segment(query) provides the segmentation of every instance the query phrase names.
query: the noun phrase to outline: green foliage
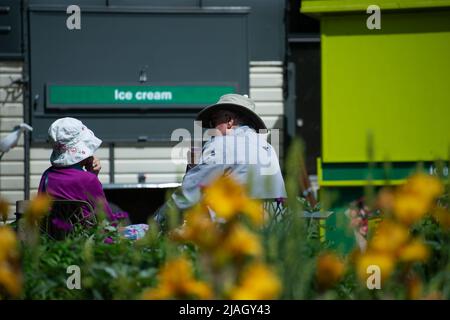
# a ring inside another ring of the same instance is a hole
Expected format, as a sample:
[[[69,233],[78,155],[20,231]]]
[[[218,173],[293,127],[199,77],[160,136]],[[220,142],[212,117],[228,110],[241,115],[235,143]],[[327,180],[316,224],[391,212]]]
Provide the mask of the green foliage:
[[[160,265],[166,257],[164,238],[152,239],[148,237],[142,240],[135,242],[119,237],[113,227],[108,228],[103,225],[89,232],[82,230],[76,230],[69,237],[62,241],[55,241],[42,234],[40,244],[34,247],[24,247],[23,266],[25,288],[24,299],[134,299],[138,298],[143,289],[154,284],[156,280],[155,276]],[[81,268],[81,289],[67,289],[66,282],[68,277],[67,266],[76,265]],[[111,244],[104,242],[109,237],[115,242]]]
[[[300,141],[294,141],[288,154],[286,166],[286,185],[288,198],[281,210],[277,204],[270,204],[271,217],[262,229],[258,230],[265,250],[265,262],[274,267],[283,285],[282,299],[408,299],[407,287],[412,275],[419,277],[422,281],[423,295],[431,295],[438,292],[440,298],[450,299],[450,235],[447,229],[438,224],[435,218],[430,215],[412,227],[412,234],[424,240],[431,250],[431,255],[427,262],[401,265],[391,277],[392,279],[380,290],[368,290],[364,283],[357,279],[355,267],[352,261],[355,251],[348,255],[336,249],[332,249],[330,244],[320,237],[320,225],[318,220],[304,218],[303,212],[314,212],[322,210],[328,210],[336,199],[333,194],[321,194],[321,204],[312,207],[306,199],[299,197],[300,191],[298,179],[303,161],[303,146]],[[78,228],[62,241],[55,241],[41,234],[39,243],[30,246],[23,243],[22,251],[24,283],[23,299],[139,299],[144,289],[155,286],[158,280],[157,273],[162,264],[171,257],[183,252],[194,262],[196,273],[200,278],[208,278],[197,268],[198,252],[194,245],[175,245],[155,224],[150,223],[149,230],[144,238],[138,241],[131,241],[120,237],[116,228],[107,223],[105,219],[100,219],[100,224],[93,229]],[[344,261],[346,266],[345,272],[338,282],[325,289],[319,287],[316,280],[318,259],[322,253],[332,251]],[[68,289],[66,283],[69,275],[66,268],[75,264],[81,268],[81,289]],[[182,223],[182,214],[171,209],[166,222],[168,230]],[[376,191],[369,185],[366,190],[366,197],[372,205],[375,201]],[[437,205],[448,209],[448,184],[447,190],[439,200]],[[335,228],[343,228],[338,219]],[[443,168],[438,167],[438,174]]]

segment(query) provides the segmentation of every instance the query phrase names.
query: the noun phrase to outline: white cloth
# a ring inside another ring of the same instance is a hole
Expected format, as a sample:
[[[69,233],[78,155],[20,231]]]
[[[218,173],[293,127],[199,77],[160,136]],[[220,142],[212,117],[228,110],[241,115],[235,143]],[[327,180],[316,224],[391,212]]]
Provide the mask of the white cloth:
[[[230,175],[236,179],[240,183],[247,185],[251,197],[257,199],[271,199],[286,198],[286,194],[284,182],[280,168],[277,154],[271,145],[265,140],[263,135],[257,133],[246,125],[235,129],[231,135],[213,137],[204,145],[201,158],[198,165],[189,170],[184,177],[182,186],[172,194],[172,198],[176,205],[180,209],[185,209],[191,207],[199,201],[201,197],[201,187],[210,184],[214,179],[223,174]]]

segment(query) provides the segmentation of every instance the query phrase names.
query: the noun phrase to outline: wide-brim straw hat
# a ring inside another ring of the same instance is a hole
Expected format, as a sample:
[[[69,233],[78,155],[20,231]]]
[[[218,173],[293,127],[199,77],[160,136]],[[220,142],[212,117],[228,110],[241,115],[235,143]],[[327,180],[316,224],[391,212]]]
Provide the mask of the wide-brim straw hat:
[[[51,165],[58,167],[64,167],[73,165],[89,157],[92,157],[103,141],[96,137],[93,132],[84,125],[80,120],[74,118],[66,117],[57,120],[51,124],[48,132],[50,143],[52,144],[53,150],[50,159]]]
[[[196,121],[202,121],[202,127],[207,128],[212,128],[211,121],[211,116],[215,111],[220,110],[228,110],[233,112],[244,118],[245,124],[251,127],[257,131],[262,130],[268,130],[264,122],[255,112],[255,103],[249,98],[245,95],[235,94],[226,94],[221,97],[217,103],[206,107],[197,114]]]

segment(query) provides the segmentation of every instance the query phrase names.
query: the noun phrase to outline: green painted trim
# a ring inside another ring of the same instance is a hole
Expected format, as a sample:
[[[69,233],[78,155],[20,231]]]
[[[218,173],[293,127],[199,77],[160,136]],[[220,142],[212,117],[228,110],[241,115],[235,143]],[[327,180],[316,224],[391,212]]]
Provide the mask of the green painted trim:
[[[369,168],[369,163],[322,163],[321,158],[317,158],[317,173],[319,186],[324,186],[328,187],[333,186],[339,187],[364,186],[370,183],[375,186],[392,185],[396,185],[404,183],[409,176],[419,169],[417,162],[397,162],[387,164],[385,163],[375,163]],[[426,162],[423,166],[424,170],[428,172],[433,164],[433,162]]]
[[[367,163],[322,163],[322,177],[324,181],[333,181],[366,180],[370,178],[373,180],[400,180],[404,179],[417,170],[417,163],[413,162],[406,163],[391,163],[389,169],[386,170],[383,163],[374,163],[373,168],[369,168]]]
[[[372,0],[320,0],[314,1],[302,1],[300,12],[308,14],[345,13],[343,12],[362,12],[366,13],[367,8],[371,5],[377,4],[381,10],[406,10],[429,9],[450,8],[450,0],[377,0],[376,3]]]
[[[361,186],[365,186],[369,184],[369,180],[349,180],[347,181],[323,181],[318,184],[322,187],[346,187]],[[387,181],[385,180],[372,180],[371,179],[370,184],[376,186],[383,186],[387,185]],[[399,185],[404,183],[407,181],[404,179],[400,180],[389,180],[389,184],[392,185]]]

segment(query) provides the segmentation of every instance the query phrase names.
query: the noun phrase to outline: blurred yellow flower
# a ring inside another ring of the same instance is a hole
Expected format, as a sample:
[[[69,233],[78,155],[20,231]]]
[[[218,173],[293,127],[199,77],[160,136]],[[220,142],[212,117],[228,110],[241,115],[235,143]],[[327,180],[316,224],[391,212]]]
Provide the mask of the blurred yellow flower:
[[[369,251],[369,250],[359,256],[356,260],[356,265],[357,273],[359,277],[362,282],[366,282],[370,275],[367,271],[369,266],[375,266],[379,267],[380,271],[380,277],[382,282],[389,278],[393,271],[395,266],[395,257],[389,253]]]
[[[256,225],[261,225],[264,221],[264,210],[263,205],[260,201],[251,199],[246,200],[242,208],[242,212],[250,218],[252,222]]]
[[[22,283],[20,274],[11,269],[11,267],[6,263],[0,263],[0,287],[3,287],[6,291],[11,297],[16,298],[21,294],[22,288]]]
[[[4,260],[8,258],[8,257],[15,256],[17,252],[17,238],[15,233],[10,227],[6,226],[0,226],[0,263]]]
[[[245,188],[231,177],[229,176],[221,176],[210,185],[204,189],[203,203],[214,211],[218,218],[222,218],[226,221],[230,221],[239,214],[243,214],[249,217],[252,222],[257,225],[263,224],[264,212],[262,204],[259,201],[251,199],[247,196]]]
[[[158,275],[159,282],[158,287],[146,290],[143,294],[143,299],[168,299],[172,298],[179,299],[197,298],[204,299],[209,299],[213,296],[211,288],[206,283],[196,280],[193,275],[193,271],[191,263],[185,257],[180,257],[168,262],[163,266]]]
[[[238,213],[246,199],[245,191],[243,187],[232,178],[228,176],[221,176],[210,185],[204,189],[204,202],[209,207],[217,214],[217,216],[226,220],[230,220]]]
[[[429,209],[430,204],[429,200],[424,198],[420,197],[413,193],[400,193],[396,195],[394,203],[394,214],[397,219],[401,222],[407,225],[411,225],[419,220],[426,214]]]
[[[218,249],[218,253],[223,252],[228,255],[235,257],[249,256],[258,257],[262,255],[262,248],[259,237],[255,234],[250,232],[247,228],[239,224],[234,224],[226,235],[222,245]]]
[[[28,207],[26,208],[25,215],[28,221],[28,222],[33,223],[37,221],[40,221],[43,217],[49,213],[51,205],[51,201],[52,201],[51,197],[46,194],[38,194],[37,196],[32,199]]]
[[[238,286],[231,290],[230,298],[234,300],[263,300],[276,299],[281,292],[282,287],[281,283],[276,274],[265,265],[257,262],[248,266],[241,274],[241,280]]]
[[[397,219],[403,223],[409,225],[414,223],[421,219],[431,208],[435,199],[443,193],[444,189],[440,180],[436,177],[420,173],[414,175],[407,180],[406,184],[399,188],[395,194],[394,205],[394,213]]]
[[[429,249],[422,241],[418,240],[413,240],[413,241],[401,249],[399,255],[399,259],[406,262],[421,261],[425,261],[428,259],[429,255],[430,254]]]
[[[416,174],[409,178],[404,188],[406,192],[410,192],[417,195],[422,198],[427,200],[431,202],[431,201],[439,196],[444,192],[444,188],[442,183],[437,177],[428,175],[426,174],[420,173]]]
[[[390,254],[394,254],[403,246],[407,243],[410,237],[409,230],[402,225],[389,220],[385,220],[380,223],[374,236],[369,243],[369,248],[374,251],[385,252]]]
[[[206,208],[202,204],[198,204],[186,212],[185,217],[185,223],[179,228],[174,230],[170,235],[172,239],[176,241],[191,242],[204,249],[209,249],[214,248],[218,244],[220,233],[218,226],[213,222]]]
[[[9,207],[9,203],[5,200],[0,198],[0,218],[4,223],[8,219]]]
[[[341,279],[343,275],[345,270],[345,266],[342,260],[335,254],[330,252],[331,253],[325,253],[319,256],[317,262],[316,277],[318,285],[322,289],[326,289],[331,287],[335,284]]]

